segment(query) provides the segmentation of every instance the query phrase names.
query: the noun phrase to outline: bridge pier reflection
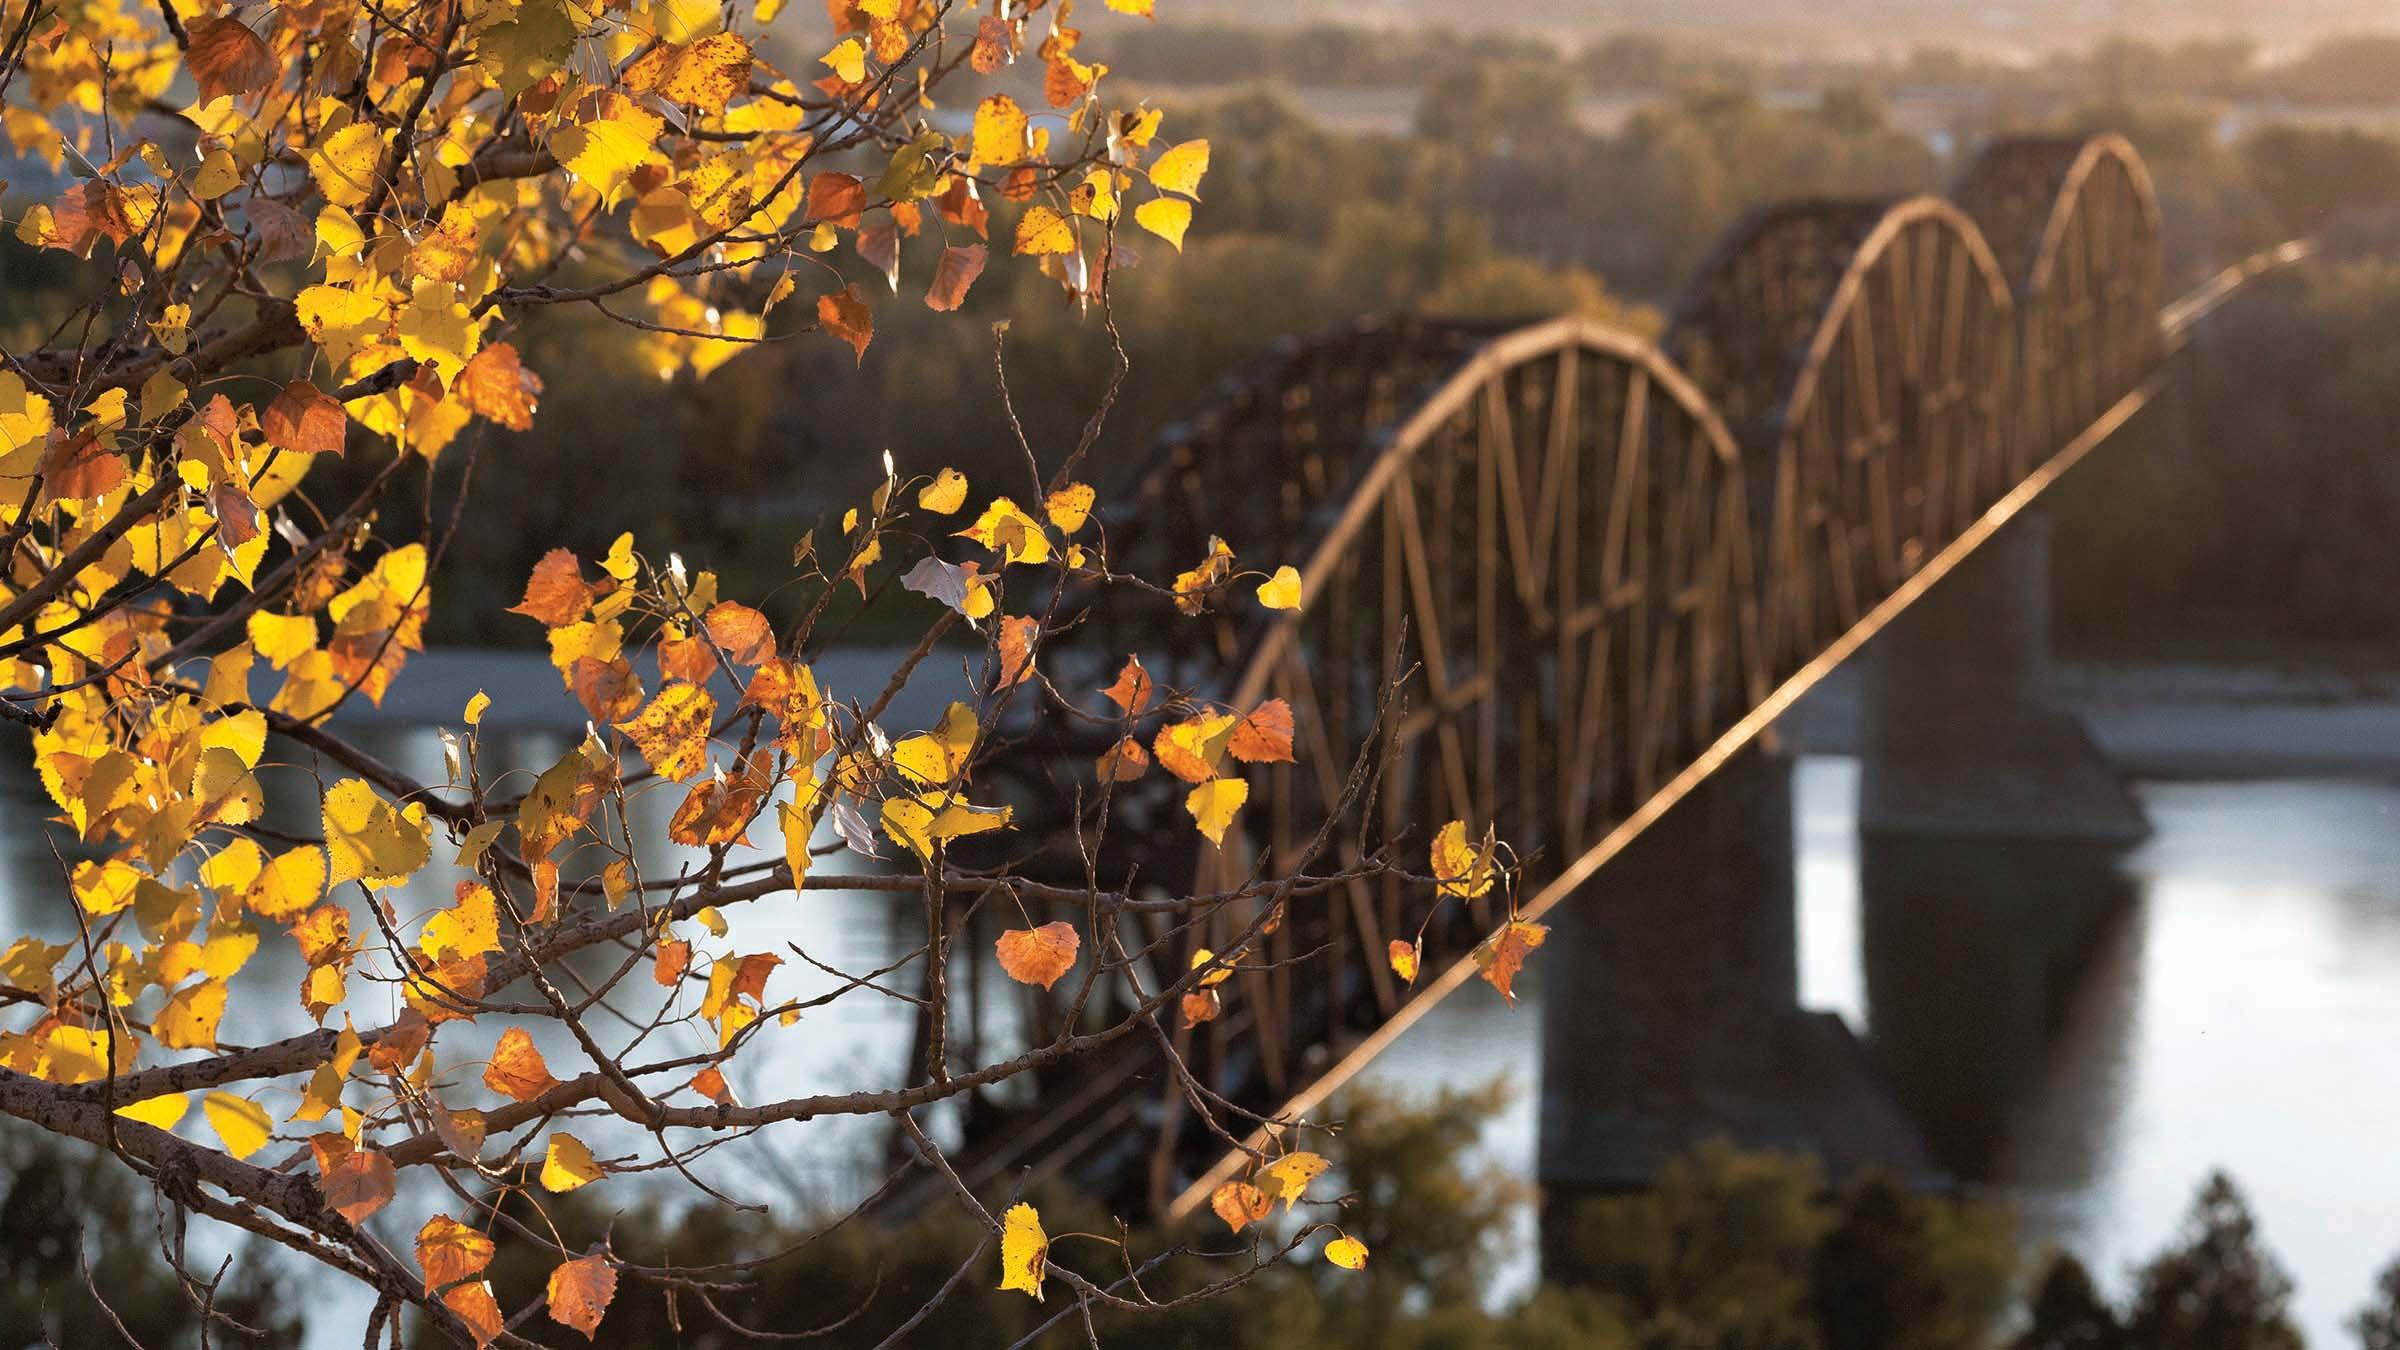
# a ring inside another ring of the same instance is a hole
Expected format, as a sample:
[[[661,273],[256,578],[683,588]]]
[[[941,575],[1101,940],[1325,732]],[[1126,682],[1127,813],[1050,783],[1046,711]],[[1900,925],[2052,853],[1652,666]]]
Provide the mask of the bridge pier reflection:
[[[1866,988],[1875,1058],[1947,1171],[1968,1179],[1987,1173],[2006,1127],[2008,1105],[2042,1065],[2059,1016],[2107,925],[2132,897],[2117,860],[2150,831],[2140,808],[2072,715],[2048,704],[2049,520],[2036,513],[2011,525],[1878,639],[1867,673],[1860,789],[1860,871]]]
[[[1816,1154],[1839,1176],[1871,1162],[1915,1178],[1931,1178],[1932,1165],[1913,1128],[1881,1088],[1862,1049],[1837,1017],[1803,1011],[1798,1004],[1794,875],[1792,757],[1776,748],[1752,746],[1676,807],[1603,870],[1589,892],[1554,912],[1543,965],[1555,973],[1545,993],[1538,1174],[1543,1198],[1545,1265],[1555,1273],[1571,1268],[1563,1220],[1578,1197],[1646,1188],[1668,1160],[1704,1139],[1721,1136],[1745,1148]]]

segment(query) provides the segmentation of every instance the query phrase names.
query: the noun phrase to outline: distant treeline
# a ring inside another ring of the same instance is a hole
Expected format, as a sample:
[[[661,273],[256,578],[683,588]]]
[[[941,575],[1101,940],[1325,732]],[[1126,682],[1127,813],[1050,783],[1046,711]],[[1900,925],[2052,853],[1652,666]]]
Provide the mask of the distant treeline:
[[[2061,52],[2031,61],[2014,61],[1951,46],[1924,46],[1892,59],[1846,59],[1765,53],[1688,36],[1622,31],[1571,47],[1526,32],[1460,31],[1442,26],[1397,29],[1323,23],[1287,28],[1201,22],[1164,24],[1112,35],[1112,50],[1145,80],[1205,84],[1263,82],[1322,87],[1425,87],[1460,69],[1496,63],[1557,67],[1590,94],[1656,94],[1707,84],[1762,89],[1814,89],[1847,85],[1889,94],[1912,88],[1972,88],[2046,97],[2140,94],[2284,100],[2304,104],[2377,104],[2400,101],[2400,33],[2328,37],[2294,55],[2271,58],[2254,40],[2237,36],[2159,43],[2137,38],[2104,40],[2081,52]]]

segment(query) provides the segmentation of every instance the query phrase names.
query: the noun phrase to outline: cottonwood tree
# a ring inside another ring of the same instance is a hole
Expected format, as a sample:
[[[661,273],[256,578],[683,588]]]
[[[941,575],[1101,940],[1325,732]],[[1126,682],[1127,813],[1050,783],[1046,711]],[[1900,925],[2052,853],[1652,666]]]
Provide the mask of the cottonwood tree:
[[[1093,857],[1130,794],[1166,795],[1213,848],[1237,828],[1249,766],[1292,757],[1288,707],[1227,708],[1156,684],[1125,651],[1077,686],[1042,661],[1090,593],[1115,592],[1165,622],[1214,607],[1300,608],[1303,579],[1288,567],[1245,568],[1228,544],[1159,577],[1123,571],[1081,469],[1097,434],[1027,459],[1020,504],[946,472],[900,473],[797,548],[788,581],[741,599],[654,540],[544,557],[514,608],[547,647],[590,732],[539,772],[510,773],[482,741],[483,695],[456,712],[444,779],[421,782],[346,738],[344,710],[380,701],[419,649],[472,464],[536,418],[543,374],[520,358],[519,331],[564,308],[607,315],[670,373],[702,375],[752,345],[814,330],[868,353],[878,293],[955,310],[988,263],[1037,268],[1100,323],[1130,240],[1180,249],[1210,150],[1168,135],[1156,110],[1104,102],[1105,67],[1060,0],[836,0],[799,7],[664,0],[333,0],[226,7],[217,0],[9,0],[0,6],[0,124],[18,155],[0,208],[59,284],[21,298],[0,376],[0,696],[49,797],[59,870],[0,961],[0,1112],[101,1149],[156,1190],[159,1243],[206,1323],[236,1326],[183,1243],[192,1216],[265,1237],[373,1291],[366,1341],[399,1340],[403,1310],[463,1344],[524,1343],[554,1322],[594,1337],[628,1284],[687,1291],[692,1317],[747,1270],[629,1263],[604,1245],[575,1252],[502,1198],[674,1184],[725,1203],[707,1156],[724,1142],[835,1115],[884,1118],[988,1236],[979,1277],[1090,1314],[1153,1307],[1135,1271],[1164,1257],[1103,1236],[1053,1259],[1036,1210],[965,1186],[916,1114],[1130,1038],[1149,1038],[1227,1143],[1251,1127],[1177,1063],[1162,1023],[1214,1015],[1265,927],[1349,877],[1398,874],[1447,898],[1489,891],[1502,860],[1455,822],[1411,862],[1389,843],[1335,868],[1322,846],[1207,891],[1186,874],[1039,881],[1015,862],[1040,847],[978,773],[1031,708],[1107,732],[1116,749],[1064,779],[1069,856]],[[727,1071],[766,1055],[807,1005],[874,996],[910,1004],[923,1052],[876,1089],[739,1099]],[[893,969],[838,972],[834,994],[794,999],[785,955],[744,930],[760,904],[863,888],[922,899],[922,938]],[[1252,1224],[1305,1200],[1325,1161],[1288,1141],[1219,1194],[1217,1212],[1246,1238],[1197,1298],[1309,1243],[1348,1267],[1368,1253],[1325,1223]],[[914,609],[924,640],[875,688],[829,689],[813,673],[829,606],[848,586]],[[989,962],[1057,1011],[1028,1044],[976,1062],[956,1050],[952,968]],[[971,679],[930,729],[883,726],[903,689],[981,639]],[[504,1308],[482,1275],[500,1243],[551,1249],[545,1294]],[[1221,913],[1254,916],[1187,969],[1150,979],[1160,945]],[[306,970],[295,989],[241,973],[261,947],[289,944]],[[956,949],[977,907],[1013,916],[995,949]],[[662,840],[641,837],[635,802],[673,802]],[[1146,18],[1152,0],[1106,0],[1112,24]],[[1379,768],[1346,765],[1354,808]],[[892,855],[899,874],[847,862],[848,852]]]

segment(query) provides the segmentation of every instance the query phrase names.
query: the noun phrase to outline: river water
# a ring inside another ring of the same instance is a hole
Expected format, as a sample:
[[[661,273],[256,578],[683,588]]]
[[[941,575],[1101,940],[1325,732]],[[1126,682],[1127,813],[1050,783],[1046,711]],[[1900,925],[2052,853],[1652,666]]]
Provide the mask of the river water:
[[[2133,898],[2101,936],[2038,1070],[2013,1097],[1982,1190],[2019,1208],[2028,1241],[2070,1247],[2119,1291],[2133,1265],[2165,1243],[2206,1172],[2226,1167],[2250,1194],[2268,1239],[2298,1280],[2298,1310],[2313,1345],[2345,1344],[2340,1321],[2365,1298],[2377,1267],[2400,1252],[2400,1074],[2400,848],[2400,786],[2366,775],[2139,783],[2156,834],[2123,861]],[[1796,766],[1798,954],[1802,1004],[1837,1013],[1871,1043],[1877,1029],[1865,974],[1853,758],[1809,754]],[[1532,1179],[1545,970],[1535,961],[1513,1011],[1475,984],[1437,1009],[1370,1069],[1366,1080],[1402,1094],[1475,1083],[1459,1066],[1501,1064],[1523,1092],[1485,1131],[1488,1164]],[[485,729],[493,757],[538,771],[578,732],[525,709],[554,700],[547,667],[459,656],[399,682],[411,694],[361,730],[375,751],[419,778],[442,779],[440,743],[424,721],[450,722],[478,684],[501,698]],[[785,943],[838,970],[871,970],[920,941],[921,920],[885,895],[851,892],[743,906],[734,916],[734,949],[786,953],[772,987],[778,1000],[830,990],[835,977],[804,965]],[[887,1079],[908,1051],[909,1009],[889,999],[847,997],[764,1041],[732,1078],[737,1091],[773,1080],[775,1095],[862,1087]],[[787,1218],[856,1197],[877,1176],[881,1133],[868,1121],[834,1118],[781,1128],[719,1163],[716,1173]],[[50,808],[18,753],[0,761],[0,927],[62,937],[58,864],[36,824]],[[271,932],[245,977],[262,1011],[229,1013],[224,1038],[244,1042],[299,1031],[288,994],[303,972],[289,942]],[[366,1310],[344,1291],[319,1305],[311,1345],[345,1344]],[[445,903],[449,884],[438,865],[398,897],[403,916]],[[362,1024],[390,1012],[390,988],[353,981],[352,1009]],[[893,734],[930,722],[941,700],[931,691],[895,706]],[[1495,1296],[1522,1290],[1534,1276],[1529,1211],[1517,1264]],[[478,1054],[492,1036],[446,1030],[444,1064]],[[700,1049],[696,1031],[654,1037],[645,1052],[662,1057]],[[581,1067],[572,1044],[544,1045],[562,1074]],[[661,796],[643,804],[655,833],[674,803]],[[985,1031],[996,1050],[1014,1037],[1004,1018]],[[391,1234],[411,1232],[422,1215],[393,1215]],[[270,780],[269,797],[301,795]],[[822,867],[865,870],[847,857]],[[184,1130],[206,1137],[195,1111]]]
[[[2104,936],[2068,1005],[2046,1061],[1999,1128],[2004,1143],[1978,1191],[2016,1206],[2028,1244],[2054,1243],[2076,1252],[2115,1293],[2126,1291],[2133,1267],[2170,1241],[2197,1187],[2212,1168],[2228,1169],[2248,1194],[2267,1240],[2297,1281],[2296,1314],[2312,1346],[2348,1345],[2342,1322],[2366,1298],[2376,1270],[2400,1253],[2400,1077],[2400,786],[2361,778],[2148,782],[2136,786],[2156,833],[2125,860],[2133,900]],[[1866,991],[1856,823],[1857,761],[1843,756],[1805,756],[1795,769],[1801,1003],[1838,1014],[1872,1043],[1875,1021]],[[1507,1063],[1521,1088],[1538,1081],[1541,1011],[1532,998],[1509,1010],[1475,985],[1424,1019],[1371,1069],[1363,1080],[1402,1094],[1455,1077],[1460,1063]],[[1532,1179],[1537,1115],[1523,1092],[1482,1140],[1490,1165]],[[1547,984],[1536,961],[1519,987],[1540,996]],[[1510,1271],[1509,1292],[1521,1291],[1534,1275],[1529,1264]],[[1516,1250],[1532,1250],[1531,1216]]]

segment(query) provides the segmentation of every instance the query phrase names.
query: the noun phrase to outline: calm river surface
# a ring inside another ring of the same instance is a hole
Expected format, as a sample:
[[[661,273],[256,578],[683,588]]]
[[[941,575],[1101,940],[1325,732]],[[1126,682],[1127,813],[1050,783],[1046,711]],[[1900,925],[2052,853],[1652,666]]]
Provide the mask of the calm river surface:
[[[1989,1189],[2018,1208],[2027,1241],[2071,1248],[2119,1291],[2131,1268],[2169,1241],[2198,1184],[2213,1167],[2228,1168],[2250,1196],[2267,1238],[2296,1279],[2298,1316],[2312,1346],[2349,1345],[2341,1321],[2366,1299],[2375,1271],[2400,1252],[2400,1037],[2400,785],[2337,779],[2140,784],[2156,835],[2126,860],[2135,900],[2102,945],[2067,1010],[2048,1065],[2016,1103]],[[1855,827],[1858,768],[1850,757],[1806,756],[1796,767],[1801,1000],[1873,1036],[1861,956],[1861,905]],[[1523,1088],[1538,1081],[1541,1014],[1529,999],[1512,1011],[1470,989],[1407,1034],[1370,1073],[1370,1081],[1403,1093],[1455,1076],[1460,1063],[1508,1063]],[[1524,1095],[1484,1138],[1492,1164],[1531,1179],[1537,1116]]]
[[[2120,1289],[2131,1266],[2166,1242],[2203,1175],[2222,1165],[2249,1191],[2272,1245],[2297,1277],[2303,1325],[2316,1346],[2347,1344],[2340,1321],[2364,1299],[2376,1269],[2400,1250],[2400,1037],[2400,785],[2331,778],[2142,784],[2156,835],[2125,861],[2135,898],[2092,957],[2045,1064],[2013,1102],[1989,1186],[2020,1209],[2029,1241],[2064,1244]],[[1803,1004],[1840,1013],[1864,1037],[1875,1033],[1863,972],[1854,759],[1804,756],[1796,767],[1800,987]],[[1460,1067],[1502,1065],[1524,1092],[1485,1134],[1489,1163],[1531,1179],[1542,993],[1559,978],[1535,962],[1513,1012],[1474,985],[1411,1030],[1369,1075],[1399,1093],[1476,1084]],[[771,1078],[778,1093],[873,1084],[908,1052],[907,1009],[888,1000],[847,998],[762,1043],[734,1086]],[[879,1148],[872,1126],[837,1118],[786,1129],[717,1162],[745,1199],[767,1200],[783,1216],[839,1202],[871,1185]],[[807,901],[742,906],[732,934],[738,951],[781,950],[790,941],[835,968],[869,970],[915,945],[921,925],[880,894],[812,893]],[[513,674],[464,655],[429,662],[415,690],[427,718],[450,722],[478,683],[499,697],[485,730],[493,753],[538,770],[565,750],[571,730],[509,724],[506,714],[557,688],[539,657]],[[17,753],[0,762],[0,922],[12,932],[58,930],[58,869],[37,825],[50,806]],[[298,955],[272,933],[246,973],[259,1014],[229,1013],[225,1037],[246,1042],[290,1033]],[[363,737],[400,768],[436,782],[443,778],[438,740],[400,707]],[[311,1345],[350,1344],[366,1308],[342,1291],[313,1320]],[[830,989],[833,978],[788,959],[773,983],[779,999]],[[403,914],[448,901],[438,865],[401,894]],[[389,987],[353,981],[352,1013],[363,1023],[385,1012]],[[938,697],[894,708],[894,735],[930,722]],[[452,1030],[442,1062],[473,1058],[492,1036]],[[987,1027],[987,1054],[1014,1040],[1012,1026]],[[863,668],[827,678],[842,691],[872,676]],[[662,1055],[686,1050],[680,1031],[650,1043]],[[1528,1258],[1499,1295],[1522,1289],[1533,1273]],[[423,1215],[393,1213],[391,1232],[412,1231]],[[545,1046],[555,1062],[578,1063],[572,1044]],[[269,779],[270,801],[305,795]],[[673,803],[655,800],[657,833]],[[1534,1251],[1529,1212],[1521,1252]]]

